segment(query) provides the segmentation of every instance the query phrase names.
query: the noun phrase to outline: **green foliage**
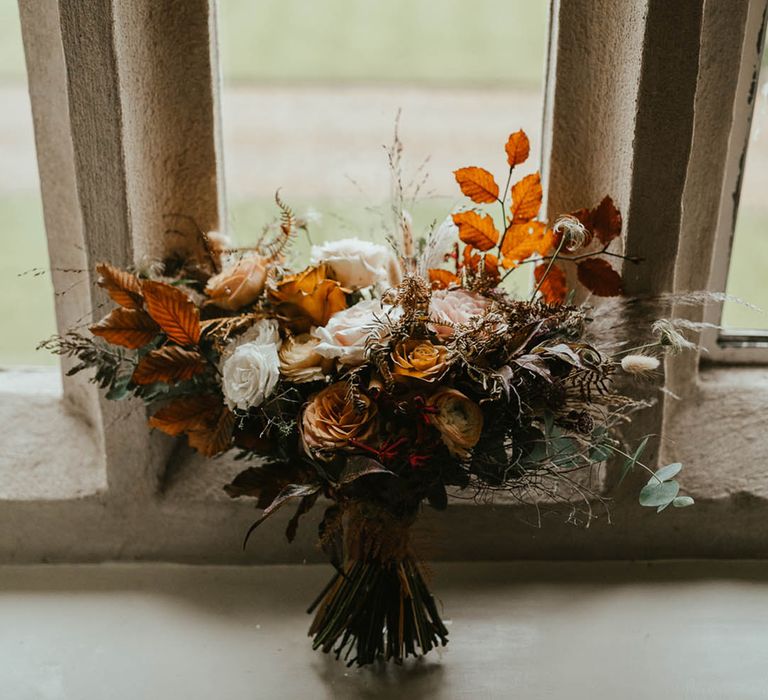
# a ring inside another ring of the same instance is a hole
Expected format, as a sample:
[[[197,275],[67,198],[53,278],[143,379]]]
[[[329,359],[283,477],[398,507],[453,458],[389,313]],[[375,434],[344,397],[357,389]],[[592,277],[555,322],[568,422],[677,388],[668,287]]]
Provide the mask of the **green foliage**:
[[[639,501],[642,506],[655,507],[659,513],[670,505],[680,508],[693,505],[694,499],[688,496],[679,496],[680,485],[674,478],[682,468],[681,463],[672,463],[658,469],[649,480],[640,492]]]

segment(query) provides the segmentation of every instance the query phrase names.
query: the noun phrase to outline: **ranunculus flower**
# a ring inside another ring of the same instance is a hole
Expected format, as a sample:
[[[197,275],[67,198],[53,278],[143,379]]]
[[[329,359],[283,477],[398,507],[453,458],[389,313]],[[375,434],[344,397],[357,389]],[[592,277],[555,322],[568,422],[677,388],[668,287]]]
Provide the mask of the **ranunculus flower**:
[[[477,404],[459,391],[454,389],[442,389],[429,398],[428,405],[434,408],[435,412],[430,415],[430,422],[440,433],[443,441],[451,454],[461,459],[466,459],[469,455],[471,450],[479,441],[483,426],[483,413]]]
[[[359,395],[360,405],[355,405],[348,399],[346,382],[338,382],[322,390],[309,400],[302,416],[301,429],[302,440],[306,449],[322,459],[331,459],[336,451],[348,448],[351,440],[363,443],[369,442],[375,434],[377,425],[377,406],[364,394]]]
[[[258,342],[262,340],[269,341],[273,336],[270,332],[273,321],[266,321],[262,327],[256,324],[255,329],[260,336],[257,340],[238,345],[224,362],[222,368],[222,388],[227,405],[232,409],[246,410],[261,405],[273,392],[280,376],[280,368],[277,347],[274,342]]]
[[[266,260],[260,256],[253,254],[238,259],[208,280],[205,291],[215,305],[221,308],[233,311],[253,303],[263,291],[267,274]]]
[[[297,383],[324,380],[332,365],[332,361],[323,357],[316,352],[316,348],[320,340],[305,333],[297,336],[289,336],[282,344],[278,353],[280,362],[280,371],[287,380]]]
[[[320,246],[313,246],[311,250],[311,264],[325,263],[331,276],[346,288],[354,290],[376,285],[391,287],[398,285],[401,278],[400,267],[396,257],[391,249],[383,245],[354,238],[328,242]]]
[[[366,343],[371,336],[381,337],[379,322],[389,319],[396,320],[403,313],[399,307],[383,306],[379,300],[364,300],[333,315],[325,326],[313,329],[312,335],[321,341],[316,347],[316,352],[324,357],[338,359],[340,363],[347,365],[361,365],[365,360]]]
[[[430,303],[430,315],[434,322],[429,324],[430,329],[434,331],[440,338],[447,338],[453,335],[454,330],[451,326],[439,324],[441,320],[446,321],[453,325],[465,325],[483,315],[491,302],[481,294],[461,289],[437,290],[433,292]]]
[[[440,377],[446,368],[447,351],[445,347],[433,344],[426,340],[409,339],[398,343],[392,351],[393,373],[397,375],[432,381]]]
[[[271,285],[268,291],[270,300],[274,303],[279,316],[291,330],[297,333],[308,332],[312,326],[324,326],[333,314],[347,307],[345,291],[337,281],[328,278],[326,265],[322,264],[315,267],[310,267],[298,274],[287,276],[278,282]]]

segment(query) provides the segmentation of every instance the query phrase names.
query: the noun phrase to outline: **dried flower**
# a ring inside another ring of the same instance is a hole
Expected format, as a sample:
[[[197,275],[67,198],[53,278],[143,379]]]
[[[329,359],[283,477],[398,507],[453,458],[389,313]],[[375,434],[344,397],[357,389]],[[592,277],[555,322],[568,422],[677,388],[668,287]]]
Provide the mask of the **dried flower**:
[[[397,344],[392,352],[393,374],[429,381],[433,381],[439,378],[444,372],[446,368],[447,350],[444,346],[435,345],[425,340],[408,339]]]
[[[305,449],[324,459],[332,459],[334,451],[348,448],[351,440],[364,443],[370,441],[376,432],[377,424],[377,407],[365,394],[359,394],[355,403],[349,398],[346,382],[338,382],[322,390],[311,398],[304,411],[301,422],[301,436]]]
[[[248,305],[256,301],[263,291],[267,274],[266,260],[260,256],[253,254],[239,259],[208,280],[205,291],[215,305],[221,308],[233,311]]]
[[[461,459],[466,459],[469,455],[471,450],[479,441],[483,426],[483,415],[478,405],[458,390],[452,389],[442,389],[430,397],[428,404],[436,410],[430,417],[431,422],[441,434],[441,438],[451,454]]]
[[[366,344],[372,339],[381,338],[382,322],[397,319],[402,313],[401,308],[384,305],[378,300],[364,300],[348,308],[338,312],[322,327],[312,329],[312,335],[320,341],[314,350],[321,356],[332,359],[338,359],[342,365],[361,365],[365,360]]]
[[[696,349],[696,344],[686,339],[682,333],[676,328],[676,322],[670,319],[660,319],[653,323],[651,328],[652,332],[658,339],[660,344],[666,347],[674,354],[678,353],[686,349]]]
[[[295,336],[289,336],[282,344],[279,350],[280,370],[282,375],[289,381],[297,383],[324,380],[331,368],[332,362],[317,353],[316,348],[320,341],[306,333]]]
[[[563,245],[565,249],[572,252],[586,245],[590,240],[590,235],[586,228],[579,219],[572,215],[563,215],[556,220],[552,230],[564,239]]]
[[[640,376],[648,374],[658,369],[660,363],[658,358],[652,356],[640,354],[633,354],[622,357],[621,364],[622,369],[627,373]]]
[[[325,263],[330,275],[344,287],[355,290],[377,285],[389,288],[399,284],[401,277],[400,267],[394,254],[387,246],[353,238],[324,243],[320,246],[313,246],[311,252],[311,264]]]
[[[270,299],[276,306],[276,311],[283,322],[293,331],[297,333],[307,332],[314,326],[324,326],[333,314],[347,307],[345,291],[337,281],[328,278],[326,265],[321,265],[307,268],[303,272],[285,277],[280,281],[270,286],[268,293]]]

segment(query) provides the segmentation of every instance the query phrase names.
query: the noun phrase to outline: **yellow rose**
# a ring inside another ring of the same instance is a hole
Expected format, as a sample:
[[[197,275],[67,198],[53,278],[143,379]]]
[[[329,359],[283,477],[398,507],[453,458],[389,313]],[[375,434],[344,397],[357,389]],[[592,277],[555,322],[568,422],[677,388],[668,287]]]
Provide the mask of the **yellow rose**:
[[[427,404],[435,410],[430,416],[430,422],[440,433],[443,441],[451,454],[461,459],[466,459],[469,455],[471,450],[479,441],[483,426],[483,413],[477,404],[459,391],[454,389],[442,389],[430,397]]]
[[[392,352],[393,374],[429,381],[433,381],[441,376],[446,367],[447,351],[445,347],[433,344],[426,340],[419,340],[409,339],[398,343]]]
[[[257,299],[264,289],[267,273],[266,260],[259,255],[250,255],[239,259],[208,280],[205,291],[213,303],[220,308],[233,311],[253,303]]]
[[[333,314],[347,307],[345,291],[337,281],[328,278],[325,264],[314,267],[310,267],[298,274],[287,276],[270,286],[268,294],[281,320],[295,333],[304,333],[314,326],[324,326]]]
[[[347,448],[352,440],[363,443],[370,442],[376,433],[377,423],[377,408],[370,398],[362,394],[358,397],[362,405],[356,406],[348,399],[346,382],[337,382],[316,394],[309,402],[302,415],[301,432],[303,444],[307,450],[324,459],[331,459],[334,452]]]

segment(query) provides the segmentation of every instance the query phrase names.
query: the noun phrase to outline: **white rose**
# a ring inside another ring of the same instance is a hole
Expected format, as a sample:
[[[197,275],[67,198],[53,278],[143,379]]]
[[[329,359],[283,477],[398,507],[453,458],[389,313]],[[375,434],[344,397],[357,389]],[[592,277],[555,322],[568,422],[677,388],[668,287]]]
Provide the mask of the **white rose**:
[[[348,289],[355,290],[375,285],[380,285],[388,288],[398,285],[401,279],[400,266],[393,252],[386,246],[354,238],[328,242],[320,246],[312,246],[310,262],[314,265],[325,263],[335,280]]]
[[[402,314],[400,307],[385,306],[378,300],[364,300],[331,316],[326,326],[313,329],[311,335],[320,341],[314,351],[325,358],[336,358],[344,365],[359,365],[365,362],[365,345],[371,335],[381,339],[381,322],[387,320],[396,321]]]
[[[316,349],[320,341],[317,337],[313,337],[308,334],[302,334],[297,336],[289,336],[282,344],[278,353],[281,373],[287,380],[297,383],[324,380],[332,362],[317,353]]]
[[[230,408],[244,410],[261,405],[267,397],[271,395],[280,377],[280,365],[276,343],[279,339],[275,322],[271,320],[258,322],[247,332],[255,339],[248,342],[238,344],[222,365],[222,388],[226,402]]]
[[[434,331],[439,337],[444,338],[450,337],[454,333],[452,325],[466,325],[478,318],[483,316],[490,302],[487,298],[477,293],[459,289],[455,290],[437,290],[432,293],[430,305],[430,312],[431,318],[439,322],[430,324],[430,329]],[[451,326],[439,324],[441,320],[447,321]]]

